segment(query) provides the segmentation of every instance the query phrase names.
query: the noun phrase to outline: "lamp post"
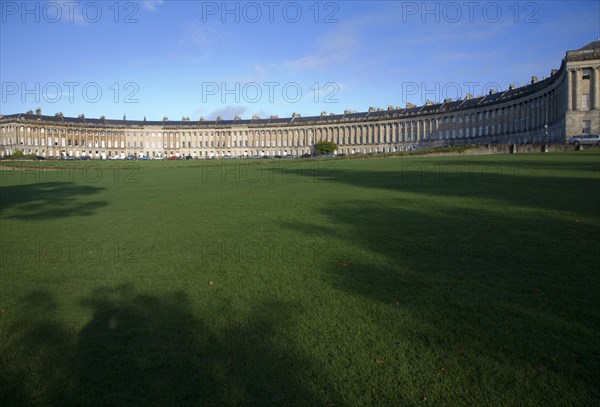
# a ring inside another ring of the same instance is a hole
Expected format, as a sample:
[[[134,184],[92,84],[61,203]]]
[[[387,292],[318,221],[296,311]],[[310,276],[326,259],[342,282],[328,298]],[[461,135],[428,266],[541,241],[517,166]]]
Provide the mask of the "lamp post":
[[[543,150],[543,152],[548,152],[548,142],[549,144],[548,135],[548,125],[546,124],[544,125],[545,135],[545,144]]]

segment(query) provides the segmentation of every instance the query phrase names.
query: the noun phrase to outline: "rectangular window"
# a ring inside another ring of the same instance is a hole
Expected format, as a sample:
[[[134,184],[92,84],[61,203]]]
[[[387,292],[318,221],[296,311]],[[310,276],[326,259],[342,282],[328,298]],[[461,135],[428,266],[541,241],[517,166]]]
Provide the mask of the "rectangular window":
[[[582,94],[581,107],[584,109],[588,109],[589,107],[590,95],[588,94]]]
[[[583,69],[582,72],[582,79],[590,79],[591,71],[590,69]]]
[[[591,128],[591,121],[589,120],[583,120],[582,123],[582,134],[590,134]]]

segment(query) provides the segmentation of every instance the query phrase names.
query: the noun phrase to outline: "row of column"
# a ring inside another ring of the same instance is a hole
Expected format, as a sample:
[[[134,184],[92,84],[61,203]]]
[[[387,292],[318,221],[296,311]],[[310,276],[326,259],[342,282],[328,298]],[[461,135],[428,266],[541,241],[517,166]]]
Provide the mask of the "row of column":
[[[11,123],[0,131],[0,144],[11,145],[18,149],[26,145],[62,149],[84,149],[93,148],[123,150],[127,152],[175,150],[188,151],[195,149],[268,148],[285,147],[309,147],[321,140],[333,141],[341,146],[389,144],[447,139],[450,132],[454,138],[463,136],[473,138],[490,135],[499,136],[537,130],[558,121],[565,114],[563,87],[557,85],[543,94],[505,106],[492,106],[485,110],[456,112],[452,115],[448,115],[380,123],[369,123],[284,129],[247,129],[231,131],[225,130],[167,131],[156,128],[154,132],[135,129],[124,131],[111,131],[111,136],[107,130],[70,129],[70,134],[63,128],[44,128],[45,134],[41,132],[42,128],[32,127],[30,133],[26,131],[27,125]],[[581,69],[566,71],[567,81],[568,107],[579,108]],[[590,89],[593,95],[591,108],[600,108],[600,72],[597,66],[590,70]],[[51,139],[50,145],[39,141]],[[37,137],[37,144],[29,140],[33,137]],[[132,147],[132,141],[137,145]],[[67,142],[70,138],[71,146]]]
[[[590,94],[590,104],[589,109],[600,109],[600,66],[593,66],[588,68],[570,68],[567,72],[568,77],[567,78],[568,90],[567,94],[568,98],[567,105],[567,110],[579,110],[583,109],[582,104],[582,100],[581,87],[582,83],[583,69],[590,69],[590,84],[589,88]]]

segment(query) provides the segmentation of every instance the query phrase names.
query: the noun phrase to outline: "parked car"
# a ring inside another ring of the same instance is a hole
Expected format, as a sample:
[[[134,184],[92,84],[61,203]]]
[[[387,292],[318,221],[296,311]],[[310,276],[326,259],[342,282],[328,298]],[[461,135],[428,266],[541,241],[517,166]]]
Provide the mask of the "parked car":
[[[308,153],[304,153],[306,154],[303,154],[299,157],[304,158],[308,158],[312,157],[312,154]]]
[[[177,157],[175,156],[171,156],[166,159],[168,160],[177,160]]]
[[[579,147],[581,145],[596,145],[600,146],[600,135],[581,135],[583,136],[579,136],[573,137],[571,138],[571,142],[575,147]]]
[[[34,159],[37,160],[46,160],[46,157],[40,156],[35,156]]]
[[[84,156],[82,156],[78,159],[83,160],[90,160],[90,157],[86,155]]]
[[[142,160],[149,160],[149,157],[145,156],[143,156],[139,159]]]
[[[134,155],[130,155],[126,157],[126,160],[136,160],[136,157]]]

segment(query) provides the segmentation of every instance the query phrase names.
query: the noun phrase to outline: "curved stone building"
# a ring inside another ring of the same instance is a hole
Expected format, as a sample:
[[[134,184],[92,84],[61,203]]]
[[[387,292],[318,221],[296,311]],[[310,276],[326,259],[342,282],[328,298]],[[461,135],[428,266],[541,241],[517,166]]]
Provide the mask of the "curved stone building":
[[[534,76],[529,85],[477,97],[468,96],[461,100],[447,100],[442,103],[427,102],[423,107],[408,104],[406,108],[371,109],[361,113],[348,111],[344,113],[306,117],[295,114],[290,118],[261,118],[207,121],[182,120],[142,121],[99,119],[64,117],[60,112],[53,116],[42,115],[40,111],[0,116],[0,156],[10,155],[18,150],[47,157],[76,156],[89,156],[93,158],[124,157],[128,155],[155,157],[188,155],[197,158],[215,158],[227,156],[299,155],[310,152],[318,140],[333,140],[339,147],[338,153],[346,154],[401,151],[425,146],[475,144],[566,143],[571,135],[600,134],[600,41],[595,41],[580,49],[567,52],[559,69],[552,71],[550,77],[539,81]]]

